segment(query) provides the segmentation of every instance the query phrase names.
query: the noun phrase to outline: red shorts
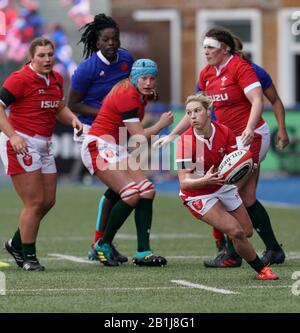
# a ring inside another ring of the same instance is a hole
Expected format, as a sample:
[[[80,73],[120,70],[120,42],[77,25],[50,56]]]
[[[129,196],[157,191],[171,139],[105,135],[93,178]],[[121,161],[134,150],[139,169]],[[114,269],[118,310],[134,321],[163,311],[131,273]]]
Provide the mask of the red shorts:
[[[0,135],[0,154],[6,173],[10,175],[25,173],[30,172],[41,169],[41,172],[46,174],[49,173],[56,173],[57,171],[54,157],[52,152],[51,145],[51,138],[48,137],[38,136],[37,135],[32,137],[22,133],[18,132],[16,133],[24,138],[28,145],[28,152],[26,155],[22,154],[16,154],[11,145],[8,137],[2,132]]]
[[[266,122],[263,125],[256,129],[255,128],[254,139],[250,145],[246,146],[243,145],[241,141],[241,136],[237,136],[236,138],[237,144],[237,148],[240,149],[246,150],[250,150],[253,155],[253,159],[254,163],[261,163],[265,158],[267,154],[270,144],[270,131],[268,126]]]

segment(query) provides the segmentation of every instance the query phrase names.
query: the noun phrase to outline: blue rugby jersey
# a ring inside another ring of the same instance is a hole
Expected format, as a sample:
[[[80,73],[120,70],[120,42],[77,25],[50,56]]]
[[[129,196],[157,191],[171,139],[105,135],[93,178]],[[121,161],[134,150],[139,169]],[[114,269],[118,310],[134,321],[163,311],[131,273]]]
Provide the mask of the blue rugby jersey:
[[[133,60],[130,54],[127,50],[119,49],[116,61],[111,63],[104,57],[100,51],[92,55],[87,59],[80,63],[78,67],[73,74],[71,82],[71,87],[76,91],[85,94],[84,98],[81,102],[93,108],[99,109],[104,98],[115,84],[129,76],[133,62]],[[78,115],[80,120],[83,124],[91,125],[95,118],[91,116]]]
[[[272,80],[270,76],[265,69],[254,63],[251,63],[252,68],[254,69],[257,76],[261,84],[262,90],[264,91],[268,89],[271,85],[272,84]]]

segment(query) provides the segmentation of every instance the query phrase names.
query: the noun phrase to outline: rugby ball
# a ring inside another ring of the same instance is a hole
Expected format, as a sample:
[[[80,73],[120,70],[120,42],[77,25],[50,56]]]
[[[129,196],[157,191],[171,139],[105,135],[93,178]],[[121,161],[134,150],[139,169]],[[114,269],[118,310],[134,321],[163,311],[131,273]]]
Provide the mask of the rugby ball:
[[[218,170],[220,174],[224,176],[226,183],[233,184],[245,177],[252,171],[253,165],[252,153],[248,151],[244,150],[237,150],[225,156],[219,166]]]

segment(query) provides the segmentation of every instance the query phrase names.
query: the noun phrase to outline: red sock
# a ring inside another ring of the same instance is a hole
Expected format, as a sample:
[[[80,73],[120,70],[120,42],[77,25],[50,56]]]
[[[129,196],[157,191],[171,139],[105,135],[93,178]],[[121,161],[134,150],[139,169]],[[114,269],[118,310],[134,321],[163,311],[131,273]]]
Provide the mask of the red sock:
[[[221,241],[223,236],[223,233],[218,230],[215,228],[213,228],[212,233],[212,234],[216,241]]]
[[[95,244],[99,239],[103,237],[104,232],[103,231],[95,230],[94,235],[94,243],[92,244]]]

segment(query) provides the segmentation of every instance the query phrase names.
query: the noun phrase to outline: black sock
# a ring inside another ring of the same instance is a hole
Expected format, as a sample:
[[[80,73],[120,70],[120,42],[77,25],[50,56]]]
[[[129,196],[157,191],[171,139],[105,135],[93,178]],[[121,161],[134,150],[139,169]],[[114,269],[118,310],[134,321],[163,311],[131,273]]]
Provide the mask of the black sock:
[[[259,273],[264,267],[264,265],[261,260],[258,256],[257,254],[256,257],[253,261],[247,263],[255,270],[255,271]]]
[[[24,256],[24,260],[29,260],[36,259],[36,244],[35,242],[33,243],[26,244],[22,243],[22,247]]]
[[[239,255],[236,251],[233,245],[233,243],[231,239],[227,236],[227,253],[231,255],[231,257],[235,257],[233,258],[239,257]]]
[[[123,224],[126,220],[134,208],[130,206],[125,202],[123,200],[119,200],[113,207],[109,215],[108,221],[105,230],[102,240],[103,243],[106,243],[111,244],[114,237],[118,230]]]
[[[141,198],[135,210],[135,219],[137,234],[137,251],[140,252],[146,251],[150,250],[150,231],[152,223],[153,207],[153,199],[147,199]]]
[[[267,212],[260,202],[257,199],[256,202],[251,206],[246,208],[251,220],[254,228],[264,243],[266,247],[267,250],[271,250],[269,249],[275,250],[280,249],[280,247],[275,237],[271,224],[269,216]]]
[[[20,232],[20,231],[19,227],[18,229],[15,233],[12,239],[11,245],[16,249],[18,250],[22,250],[22,244]]]

